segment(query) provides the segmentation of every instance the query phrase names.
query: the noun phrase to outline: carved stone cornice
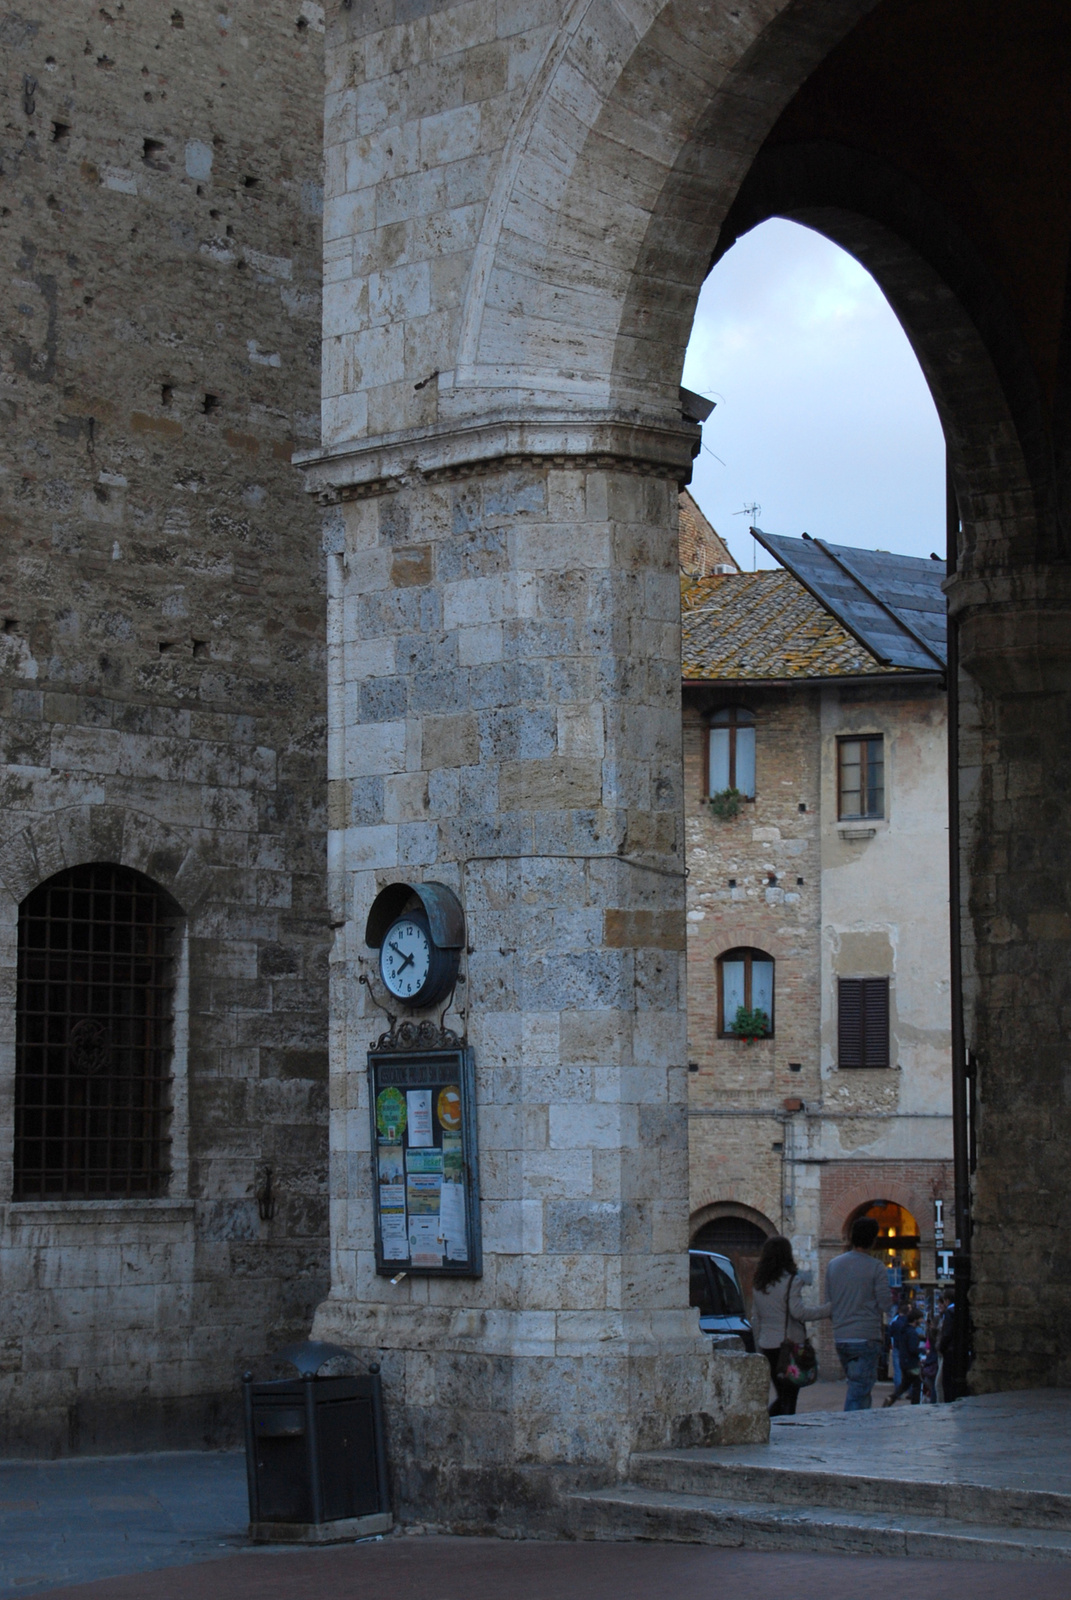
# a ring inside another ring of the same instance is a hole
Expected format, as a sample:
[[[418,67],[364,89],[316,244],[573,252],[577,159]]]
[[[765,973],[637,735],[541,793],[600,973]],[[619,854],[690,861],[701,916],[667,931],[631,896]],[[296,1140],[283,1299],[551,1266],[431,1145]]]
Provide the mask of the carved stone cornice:
[[[351,499],[392,492],[409,484],[438,482],[508,470],[520,465],[586,467],[631,471],[687,483],[701,440],[699,425],[683,420],[634,419],[606,416],[545,417],[522,421],[490,418],[344,445],[328,451],[297,453],[293,461],[306,475],[307,490],[326,499]]]

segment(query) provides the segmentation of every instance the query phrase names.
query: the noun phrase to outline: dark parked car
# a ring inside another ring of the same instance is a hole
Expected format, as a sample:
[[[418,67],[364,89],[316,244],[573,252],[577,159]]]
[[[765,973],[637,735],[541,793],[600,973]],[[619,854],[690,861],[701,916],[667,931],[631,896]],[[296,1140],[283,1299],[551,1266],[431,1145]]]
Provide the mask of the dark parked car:
[[[756,1348],[751,1326],[746,1316],[741,1288],[731,1261],[725,1256],[709,1251],[692,1249],[689,1253],[690,1271],[690,1305],[698,1310],[701,1331],[711,1336],[716,1346],[726,1348],[743,1348],[753,1354]]]

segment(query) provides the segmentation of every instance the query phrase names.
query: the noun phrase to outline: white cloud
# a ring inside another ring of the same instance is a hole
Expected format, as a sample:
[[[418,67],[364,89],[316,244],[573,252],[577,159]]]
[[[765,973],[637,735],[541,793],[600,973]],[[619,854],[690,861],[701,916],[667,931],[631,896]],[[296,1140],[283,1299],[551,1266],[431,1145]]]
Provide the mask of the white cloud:
[[[822,236],[777,218],[742,238],[716,267],[702,290],[681,381],[718,401],[704,429],[704,450],[696,462],[692,492],[745,566],[752,566],[753,542],[746,534],[749,518],[735,514],[746,504],[761,503],[759,525],[774,533],[797,535],[805,531],[842,543],[924,556],[944,550],[944,446],[941,428],[924,377],[902,329],[876,283],[859,263]],[[759,551],[759,565],[771,562]]]

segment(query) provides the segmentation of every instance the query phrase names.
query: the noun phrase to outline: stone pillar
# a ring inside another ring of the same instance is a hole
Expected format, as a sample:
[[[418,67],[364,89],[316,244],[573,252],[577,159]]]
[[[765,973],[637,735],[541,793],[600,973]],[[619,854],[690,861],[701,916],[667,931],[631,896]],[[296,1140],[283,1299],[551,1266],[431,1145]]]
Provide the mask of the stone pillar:
[[[527,456],[445,473],[410,462],[406,473],[361,487],[368,463],[358,454],[321,461],[311,475],[342,497],[329,519],[331,892],[338,931],[333,972],[332,1137],[333,1290],[317,1315],[315,1332],[381,1360],[391,1418],[391,1450],[403,1512],[458,1527],[528,1527],[562,1484],[623,1476],[634,1449],[765,1438],[766,1367],[761,1358],[712,1352],[688,1306],[686,1076],[677,489],[682,463],[631,462],[618,458]],[[399,878],[448,882],[464,902],[470,949],[458,1002],[476,1056],[484,1270],[480,1280],[386,1279],[375,1274],[365,1050],[385,1025],[359,982],[365,918],[378,888]],[[689,457],[692,436],[683,428],[677,452]]]
[[[953,585],[952,602],[961,619],[961,659],[966,676],[961,734],[964,865],[969,884],[965,936],[968,1042],[978,1062],[977,1172],[975,1177],[972,1308],[975,1360],[970,1380],[975,1390],[1071,1384],[1071,1358],[1067,1340],[1068,1266],[1067,1219],[1071,1203],[1071,695],[1071,574],[1040,564],[979,574]]]

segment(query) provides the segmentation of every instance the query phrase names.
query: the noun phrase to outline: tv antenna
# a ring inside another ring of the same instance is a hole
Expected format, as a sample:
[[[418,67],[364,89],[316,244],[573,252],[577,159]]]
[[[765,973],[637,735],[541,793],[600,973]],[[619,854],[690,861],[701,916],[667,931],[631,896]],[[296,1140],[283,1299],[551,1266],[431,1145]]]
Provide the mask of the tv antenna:
[[[746,515],[749,519],[749,527],[753,527],[757,521],[762,509],[761,504],[755,503],[746,504],[733,515]],[[757,557],[757,541],[753,538],[753,573],[756,569]]]

